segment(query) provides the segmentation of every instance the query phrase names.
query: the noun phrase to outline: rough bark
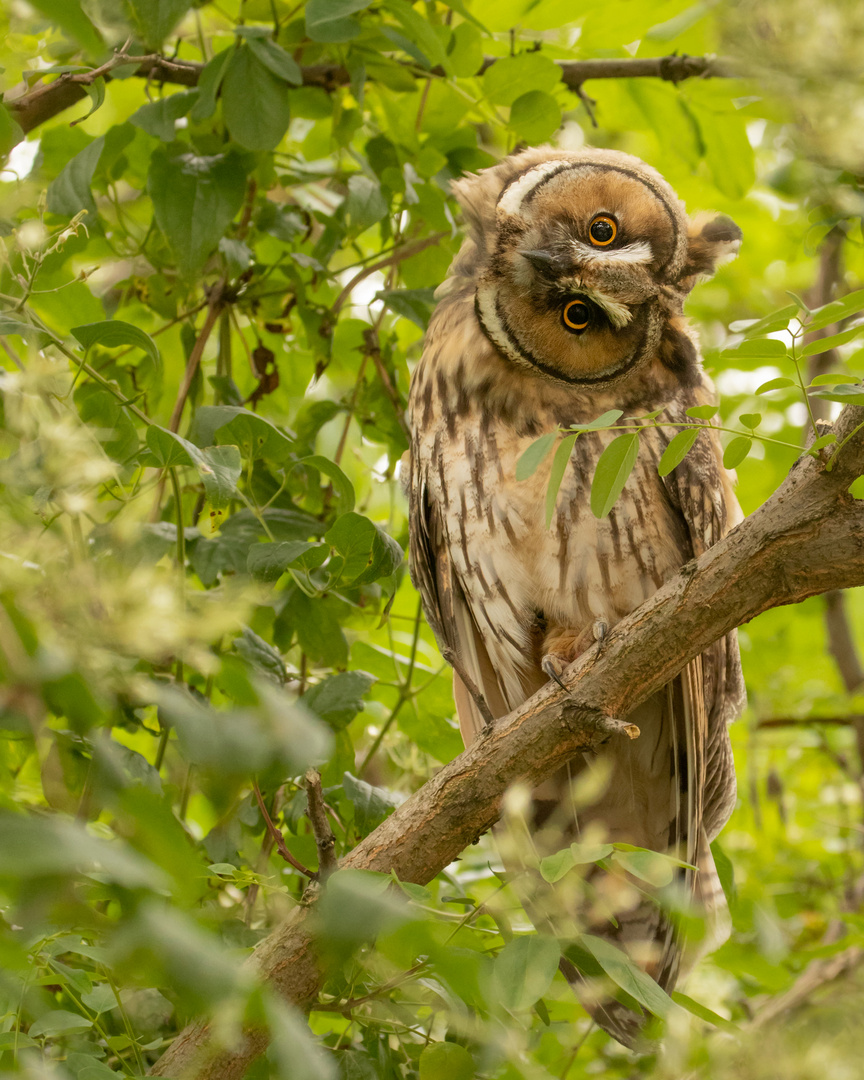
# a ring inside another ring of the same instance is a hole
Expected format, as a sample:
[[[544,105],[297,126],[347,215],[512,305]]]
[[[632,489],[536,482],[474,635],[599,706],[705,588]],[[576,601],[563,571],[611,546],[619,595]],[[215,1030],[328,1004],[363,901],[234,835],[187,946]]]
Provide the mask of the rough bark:
[[[864,408],[846,408],[836,424],[838,442],[851,435],[828,472],[824,460],[805,456],[796,463],[784,483],[764,505],[705,554],[687,565],[649,600],[610,631],[600,649],[589,650],[564,675],[571,696],[551,682],[494,727],[420,789],[340,862],[340,866],[395,872],[400,879],[424,885],[496,821],[505,789],[518,780],[534,785],[575,754],[611,737],[623,737],[627,726],[606,719],[626,716],[715,640],[769,608],[798,602],[817,593],[864,584],[864,502],[854,500],[846,489],[864,469],[864,423]],[[297,1005],[308,1008],[322,981],[307,923],[309,907],[301,907],[257,947],[250,960],[264,980]],[[181,1033],[152,1071],[161,1077],[194,1077],[198,1080],[238,1080],[265,1044],[264,1033],[254,1032],[233,1052],[207,1056],[208,1026],[201,1020]]]
[[[557,61],[564,84],[577,93],[583,82],[593,79],[652,77],[675,83],[691,78],[727,77],[732,74],[730,62],[720,58],[670,55],[666,57],[643,59],[595,59],[583,61]],[[5,102],[15,120],[26,134],[84,98],[86,94],[84,86],[96,77],[93,72],[62,75],[50,83],[44,84]],[[149,57],[135,69],[134,74],[151,82],[170,83],[191,87],[196,86],[204,64],[188,61],[169,61],[161,57]],[[317,86],[329,92],[336,87],[350,84],[350,74],[344,66],[331,64],[308,65],[302,68],[304,86]],[[487,57],[477,75],[482,73],[495,63],[496,58]],[[442,69],[433,68],[430,74],[440,76],[445,74]],[[102,78],[111,79],[110,71],[100,72]]]

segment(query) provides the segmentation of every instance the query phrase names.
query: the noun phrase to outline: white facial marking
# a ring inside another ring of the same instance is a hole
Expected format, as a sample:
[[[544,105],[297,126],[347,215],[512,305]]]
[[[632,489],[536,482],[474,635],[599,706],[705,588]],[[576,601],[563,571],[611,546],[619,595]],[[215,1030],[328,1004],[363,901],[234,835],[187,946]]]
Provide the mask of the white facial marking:
[[[638,265],[652,262],[654,255],[651,246],[646,240],[633,243],[614,249],[603,249],[595,247],[578,240],[571,240],[572,247],[578,258]]]
[[[520,213],[523,200],[537,185],[544,178],[569,163],[561,159],[552,159],[528,170],[524,175],[509,186],[498,203],[498,209],[509,215],[516,215]]]

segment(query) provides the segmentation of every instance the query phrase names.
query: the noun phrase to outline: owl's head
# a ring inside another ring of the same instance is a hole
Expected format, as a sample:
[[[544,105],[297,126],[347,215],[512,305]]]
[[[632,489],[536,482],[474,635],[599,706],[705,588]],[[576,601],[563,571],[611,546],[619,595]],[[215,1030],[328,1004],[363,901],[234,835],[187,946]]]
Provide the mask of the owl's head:
[[[681,318],[684,299],[699,277],[712,273],[720,261],[737,253],[742,233],[726,216],[690,219],[670,186],[654,169],[634,157],[613,151],[587,150],[571,153],[542,148],[510,157],[493,169],[453,185],[471,226],[471,236],[453,268],[458,275],[470,272],[476,283],[476,312],[485,333],[505,357],[540,374],[575,385],[609,384],[655,358],[686,382],[697,376],[698,356]]]

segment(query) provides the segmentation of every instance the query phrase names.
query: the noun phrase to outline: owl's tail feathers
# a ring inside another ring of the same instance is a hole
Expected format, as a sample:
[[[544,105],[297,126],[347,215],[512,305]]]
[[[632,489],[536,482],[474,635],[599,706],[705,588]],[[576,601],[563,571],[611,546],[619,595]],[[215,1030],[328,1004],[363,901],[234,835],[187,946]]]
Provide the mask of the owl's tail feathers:
[[[620,1002],[612,998],[599,998],[589,979],[582,974],[568,958],[562,957],[558,968],[570,984],[579,1000],[596,1024],[623,1045],[631,1050],[649,1052],[652,1048],[644,1033],[646,1018]]]
[[[644,900],[628,911],[617,914],[615,931],[608,927],[591,927],[591,931],[631,957],[632,962],[655,980],[660,989],[671,995],[679,980],[685,977],[701,957],[719,947],[729,936],[731,924],[728,908],[707,838],[703,830],[700,834],[697,860],[698,872],[686,871],[685,878],[690,899],[688,915],[702,921],[703,932],[698,942],[685,939],[669,916],[665,914],[654,900]],[[571,960],[564,956],[559,967],[588,1013],[600,1027],[626,1047],[641,1052],[650,1052],[657,1047],[646,1033],[650,1018],[610,996],[608,982],[594,964],[583,965],[585,972],[579,970]],[[654,962],[639,962],[637,956],[646,954],[645,943],[652,943],[648,953],[654,953]]]

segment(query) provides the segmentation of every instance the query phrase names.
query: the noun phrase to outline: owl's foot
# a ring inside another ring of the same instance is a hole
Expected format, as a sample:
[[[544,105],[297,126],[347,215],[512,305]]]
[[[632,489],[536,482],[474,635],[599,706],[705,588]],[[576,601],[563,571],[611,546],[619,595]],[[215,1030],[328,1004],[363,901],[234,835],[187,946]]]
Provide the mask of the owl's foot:
[[[595,644],[601,647],[608,631],[608,622],[604,619],[598,618],[588,627],[575,636],[559,635],[553,642],[549,642],[552,646],[542,659],[541,668],[548,678],[554,681],[563,689],[568,690],[561,678],[566,667]]]

